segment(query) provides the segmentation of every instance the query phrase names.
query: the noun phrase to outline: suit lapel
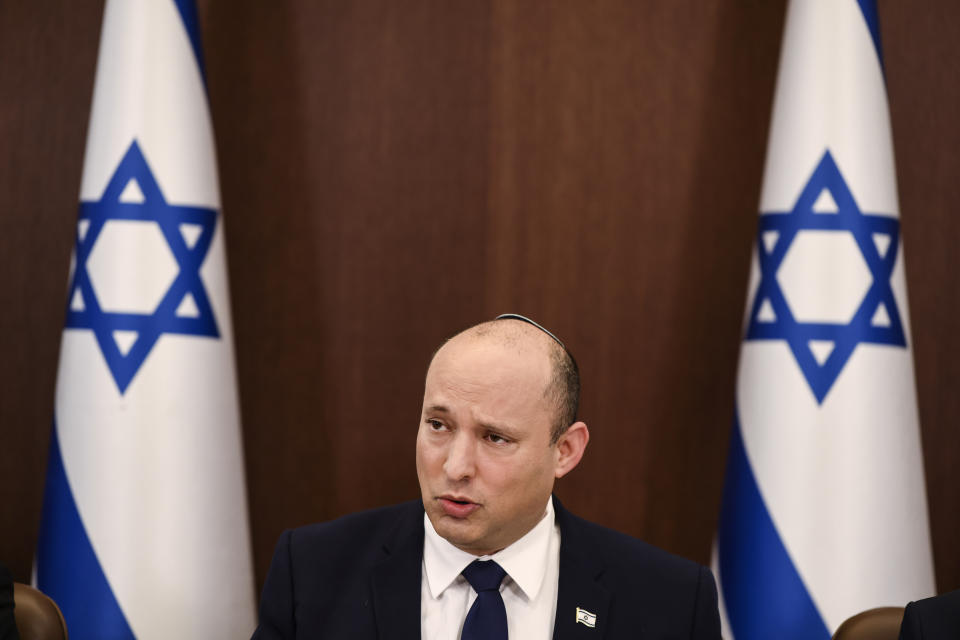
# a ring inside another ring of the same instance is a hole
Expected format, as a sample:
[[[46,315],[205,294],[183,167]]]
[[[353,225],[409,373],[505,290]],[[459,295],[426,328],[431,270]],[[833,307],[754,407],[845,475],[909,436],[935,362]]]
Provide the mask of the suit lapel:
[[[421,607],[420,603],[423,542],[422,506],[405,513],[397,527],[382,547],[386,558],[375,568],[372,578],[373,603],[379,639],[420,640]]]
[[[558,524],[561,530],[557,608],[554,629],[554,640],[601,640],[605,635],[612,594],[599,582],[606,566],[596,560],[589,541],[584,539],[582,529],[575,517],[565,510],[554,496],[554,505]],[[384,560],[375,568],[372,578],[373,603],[378,635],[381,640],[418,640],[420,636],[420,617],[421,571],[424,535],[422,522],[423,514],[422,506],[418,505],[404,515],[383,546]],[[585,618],[595,617],[595,628],[578,621],[577,608],[586,613]]]
[[[561,532],[561,546],[559,564],[559,580],[556,617],[554,627],[554,640],[602,640],[607,626],[611,594],[599,581],[605,569],[604,565],[596,560],[587,541],[582,539],[582,532],[575,518],[563,508],[559,501],[554,497],[554,506]],[[578,608],[581,612],[579,617],[587,622],[594,622],[594,628],[578,620]]]

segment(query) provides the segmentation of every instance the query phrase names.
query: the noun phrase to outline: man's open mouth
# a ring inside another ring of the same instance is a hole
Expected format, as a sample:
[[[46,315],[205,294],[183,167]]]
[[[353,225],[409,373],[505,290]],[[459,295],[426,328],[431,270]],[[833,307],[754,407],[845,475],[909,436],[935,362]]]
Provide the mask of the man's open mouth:
[[[457,518],[465,518],[475,511],[480,506],[466,498],[450,496],[442,496],[437,500],[445,514]]]

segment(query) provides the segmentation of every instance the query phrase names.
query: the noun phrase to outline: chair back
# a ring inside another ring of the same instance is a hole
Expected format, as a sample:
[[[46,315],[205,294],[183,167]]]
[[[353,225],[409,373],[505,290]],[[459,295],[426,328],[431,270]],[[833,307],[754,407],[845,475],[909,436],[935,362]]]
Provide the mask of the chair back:
[[[833,640],[898,640],[900,628],[904,613],[904,607],[882,607],[865,611],[855,615],[845,621],[837,630],[833,636]]]
[[[53,600],[41,592],[27,585],[19,583],[14,583],[15,620],[21,640],[68,640],[67,628],[61,612]]]

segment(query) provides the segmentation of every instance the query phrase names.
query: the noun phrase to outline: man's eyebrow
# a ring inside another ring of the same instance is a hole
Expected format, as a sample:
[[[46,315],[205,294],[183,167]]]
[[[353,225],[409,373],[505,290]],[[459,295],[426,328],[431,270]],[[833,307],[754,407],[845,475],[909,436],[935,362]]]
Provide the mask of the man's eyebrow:
[[[449,414],[451,411],[447,406],[443,405],[432,405],[425,408],[425,412],[434,413],[445,413]]]
[[[512,427],[505,423],[499,423],[491,421],[479,421],[479,426],[488,431],[494,432],[515,439],[519,436],[518,432]],[[446,405],[438,404],[427,406],[424,410],[424,414],[435,414],[439,413],[446,414],[450,414],[453,412]]]
[[[505,423],[483,422],[479,422],[480,426],[486,430],[501,434],[515,440],[519,435],[517,431],[509,425]]]

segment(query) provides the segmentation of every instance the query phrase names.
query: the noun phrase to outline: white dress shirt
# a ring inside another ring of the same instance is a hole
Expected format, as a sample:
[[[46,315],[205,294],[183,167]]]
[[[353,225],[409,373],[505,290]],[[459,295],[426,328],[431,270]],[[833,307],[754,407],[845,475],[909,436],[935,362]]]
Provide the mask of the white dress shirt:
[[[528,533],[511,545],[492,555],[478,557],[459,549],[437,534],[428,517],[424,514],[425,539],[422,566],[421,601],[421,636],[423,640],[458,640],[467,614],[477,595],[461,573],[473,560],[493,559],[508,573],[499,588],[506,609],[509,638],[516,640],[549,640],[553,635],[558,590],[560,534],[555,518],[552,500],[548,500],[544,516]]]

